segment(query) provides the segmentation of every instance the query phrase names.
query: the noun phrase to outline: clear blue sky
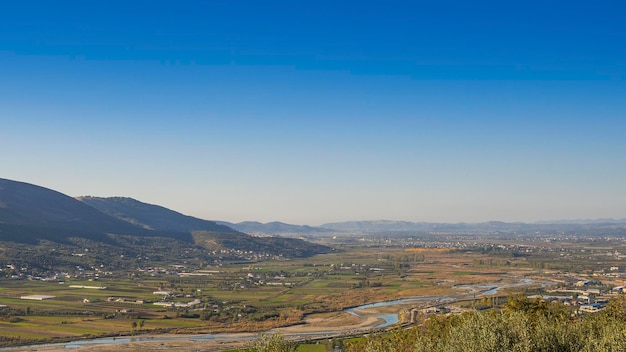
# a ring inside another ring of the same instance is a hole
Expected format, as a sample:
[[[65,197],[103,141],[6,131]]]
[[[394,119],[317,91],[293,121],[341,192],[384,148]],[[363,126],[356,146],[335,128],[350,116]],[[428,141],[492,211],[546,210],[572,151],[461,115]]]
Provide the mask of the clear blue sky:
[[[71,195],[128,196],[207,219],[277,221],[315,225],[330,221],[391,219],[418,221],[528,221],[570,218],[626,217],[626,3],[619,1],[573,2],[447,1],[222,1],[159,2],[5,1],[0,6],[0,177],[38,184]]]

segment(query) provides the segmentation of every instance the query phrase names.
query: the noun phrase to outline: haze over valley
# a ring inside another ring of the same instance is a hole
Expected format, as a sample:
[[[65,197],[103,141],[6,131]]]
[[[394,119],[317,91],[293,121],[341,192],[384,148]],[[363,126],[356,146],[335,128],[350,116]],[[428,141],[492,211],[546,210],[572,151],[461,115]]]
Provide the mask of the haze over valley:
[[[361,352],[413,351],[574,352],[626,351],[626,59],[625,2],[601,1],[583,3],[478,1],[251,1],[107,2],[4,1],[0,6],[0,349],[51,351],[78,349],[94,352],[115,350]]]

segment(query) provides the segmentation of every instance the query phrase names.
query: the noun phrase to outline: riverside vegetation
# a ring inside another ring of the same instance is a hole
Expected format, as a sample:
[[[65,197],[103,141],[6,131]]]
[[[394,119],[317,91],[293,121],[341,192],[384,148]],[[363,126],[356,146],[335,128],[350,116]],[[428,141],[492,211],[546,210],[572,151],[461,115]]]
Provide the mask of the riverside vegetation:
[[[522,351],[524,338],[537,346],[585,346],[582,341],[605,341],[595,337],[621,334],[615,307],[624,289],[625,224],[614,221],[591,226],[583,224],[532,226],[491,222],[476,226],[431,224],[394,224],[375,222],[377,232],[310,233],[306,231],[307,239],[276,236],[252,236],[211,221],[191,217],[163,207],[128,198],[69,197],[51,189],[0,178],[0,347],[15,346],[101,337],[167,333],[200,334],[223,332],[265,332],[281,327],[290,339],[305,339],[301,331],[332,331],[335,342],[362,349],[373,348],[396,335],[371,330],[377,325],[376,313],[400,318],[399,326],[412,327],[394,334],[415,334],[414,341],[455,342],[462,331],[486,334],[473,336],[481,342],[508,340],[506,347]],[[512,304],[506,297],[518,293],[537,296],[550,307],[569,305],[569,314],[587,313],[573,318],[564,313],[537,318],[523,309],[503,309],[503,304]],[[361,319],[343,310],[352,306],[415,297],[427,298],[409,303],[382,308]],[[526,326],[535,330],[523,330],[521,325],[498,330],[498,326],[524,321],[524,317],[510,314],[530,314]],[[558,330],[549,336],[560,336],[558,343],[543,341],[548,324]],[[317,345],[300,344],[298,350],[320,351]],[[368,332],[373,339],[351,340]],[[432,318],[430,311],[454,316]],[[283,346],[278,336],[267,343]],[[439,318],[445,328],[432,328]]]
[[[626,351],[626,323],[625,316],[626,301],[622,298],[612,301],[603,313],[583,316],[571,315],[571,310],[562,305],[546,303],[542,301],[511,297],[503,310],[483,312],[471,311],[459,315],[431,317],[423,326],[406,329],[397,329],[392,332],[345,343],[345,351],[375,352],[392,351],[437,352],[536,352],[573,352],[577,351],[600,352]]]
[[[351,237],[328,239],[326,244],[336,247],[338,251],[306,258],[253,260],[236,257],[223,257],[217,261],[205,262],[195,259],[192,252],[180,257],[164,251],[159,257],[132,257],[133,269],[111,270],[96,246],[74,256],[84,265],[35,271],[25,263],[15,264],[3,258],[4,275],[0,282],[0,326],[3,347],[107,336],[166,333],[264,332],[272,328],[303,323],[305,319],[326,319],[324,314],[367,303],[410,297],[454,295],[467,297],[452,304],[461,314],[446,316],[420,314],[412,328],[359,339],[337,339],[344,349],[382,351],[389,344],[404,346],[395,340],[402,338],[408,351],[430,345],[429,350],[454,350],[451,344],[476,343],[475,350],[487,350],[488,343],[505,343],[492,348],[515,351],[552,351],[537,346],[572,346],[572,350],[593,344],[613,346],[623,340],[623,299],[614,289],[623,284],[623,268],[619,267],[626,245],[623,238],[575,237],[557,238],[534,235],[517,238],[490,236],[408,236],[390,237],[372,235],[364,241]],[[610,300],[604,312],[570,316],[578,310],[576,303],[568,308],[562,303],[525,303],[517,308],[506,298],[517,293],[528,295],[555,295],[554,290],[567,290],[571,302],[583,300],[583,291],[594,292],[586,299]],[[22,295],[47,294],[55,297],[44,301],[21,300]],[[50,256],[64,248],[31,248],[32,252],[47,250]],[[407,323],[408,315],[405,308],[400,314],[403,322]],[[494,287],[501,288],[494,295],[485,292]],[[516,285],[521,280],[528,282],[523,286]]]
[[[612,301],[603,313],[587,316],[572,316],[570,310],[562,305],[550,304],[540,300],[530,300],[523,297],[511,297],[502,310],[485,312],[471,311],[458,315],[444,316],[434,316],[425,321],[423,325],[405,329],[397,328],[390,332],[339,342],[336,346],[341,350],[347,352],[517,352],[613,352],[626,350],[626,300],[622,297]],[[285,352],[298,351],[296,344],[278,335],[269,337],[263,336],[249,345],[245,352]]]

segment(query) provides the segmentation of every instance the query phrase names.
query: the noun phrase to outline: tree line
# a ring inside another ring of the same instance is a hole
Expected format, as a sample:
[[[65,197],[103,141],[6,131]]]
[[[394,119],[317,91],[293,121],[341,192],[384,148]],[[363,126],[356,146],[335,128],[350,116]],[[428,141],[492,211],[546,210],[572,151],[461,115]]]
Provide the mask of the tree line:
[[[350,352],[514,352],[607,352],[626,351],[626,297],[620,297],[612,300],[604,311],[598,313],[581,315],[573,314],[573,310],[563,305],[520,296],[510,298],[502,310],[480,311],[472,310],[462,314],[445,316],[433,316],[420,325],[404,329],[398,328],[390,332],[344,341],[341,351]],[[293,343],[281,337],[266,337],[255,342],[246,350],[250,351],[279,352],[288,352],[295,351]]]

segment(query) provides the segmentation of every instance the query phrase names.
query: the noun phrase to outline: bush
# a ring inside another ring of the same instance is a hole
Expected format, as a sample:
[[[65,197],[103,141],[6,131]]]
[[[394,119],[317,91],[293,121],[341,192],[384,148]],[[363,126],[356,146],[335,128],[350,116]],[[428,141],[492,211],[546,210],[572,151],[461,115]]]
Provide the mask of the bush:
[[[245,350],[251,352],[294,352],[298,349],[298,344],[294,342],[289,341],[279,334],[274,334],[270,335],[266,334],[261,334],[257,339],[253,340]]]
[[[571,317],[561,305],[529,300],[522,298],[510,299],[510,304],[502,311],[479,312],[475,311],[448,317],[436,316],[429,319],[424,328],[416,327],[406,330],[398,330],[347,343],[345,352],[382,352],[386,351],[437,352],[562,352],[586,351],[593,352],[626,351],[626,327],[617,302],[606,314],[600,313],[578,317]]]

